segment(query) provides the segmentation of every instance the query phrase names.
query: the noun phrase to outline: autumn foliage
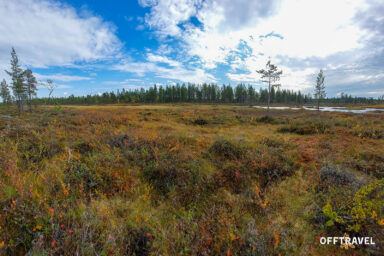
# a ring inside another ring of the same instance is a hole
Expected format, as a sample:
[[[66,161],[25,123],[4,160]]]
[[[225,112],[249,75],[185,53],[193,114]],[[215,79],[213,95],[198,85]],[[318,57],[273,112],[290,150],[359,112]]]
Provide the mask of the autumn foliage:
[[[384,124],[384,117],[380,114],[361,115],[283,110],[271,111],[267,119],[263,110],[244,107],[191,105],[92,106],[39,107],[34,114],[9,115],[4,108],[0,108],[0,255],[109,255],[347,255],[352,251],[356,255],[379,255],[384,249],[384,234],[383,168],[384,142],[381,132]],[[323,246],[319,244],[319,236],[342,236],[346,233],[350,235],[372,236],[377,245],[371,247],[341,248],[336,245]]]

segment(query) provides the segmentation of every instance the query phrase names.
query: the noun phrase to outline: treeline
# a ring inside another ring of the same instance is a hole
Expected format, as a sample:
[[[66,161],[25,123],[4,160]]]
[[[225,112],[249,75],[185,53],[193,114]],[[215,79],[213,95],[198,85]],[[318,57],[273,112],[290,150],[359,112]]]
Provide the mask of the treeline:
[[[169,85],[164,87],[155,85],[147,89],[142,88],[133,90],[127,90],[123,89],[116,92],[105,92],[101,94],[81,96],[70,95],[69,97],[50,98],[38,98],[34,100],[36,104],[60,104],[64,105],[75,104],[83,105],[127,103],[221,103],[258,104],[266,104],[268,100],[268,90],[260,88],[259,91],[251,85],[240,84],[235,87],[228,85],[204,84],[200,85],[190,84],[178,84],[171,86]],[[310,104],[315,103],[315,99],[312,98],[310,94],[304,94],[299,91],[297,92],[290,90],[271,88],[271,103],[288,104]],[[377,98],[353,97],[347,94],[341,94],[341,97],[329,98],[323,99],[321,103],[336,104],[380,104],[384,103],[384,97]]]
[[[376,99],[371,97],[370,98],[364,97],[353,97],[352,95],[344,94],[346,93],[341,93],[340,97],[336,97],[324,99],[326,103],[335,104],[384,104],[384,96],[381,96]]]
[[[180,102],[203,103],[234,103],[249,104],[266,103],[268,100],[268,89],[261,89],[257,90],[251,85],[240,84],[235,87],[228,85],[219,86],[215,84],[204,84],[200,85],[190,84],[178,84],[170,86],[170,85],[164,87],[155,85],[147,89],[142,88],[134,90],[127,90],[123,89],[116,92],[106,92],[102,94],[82,96],[76,96],[72,95],[68,97],[55,98],[55,103],[62,104],[104,104],[127,103],[176,103]],[[277,89],[273,88],[271,91],[271,103],[301,104],[309,103],[311,99],[310,95],[304,95],[300,92],[282,89]],[[46,98],[35,99],[37,105],[47,102]]]

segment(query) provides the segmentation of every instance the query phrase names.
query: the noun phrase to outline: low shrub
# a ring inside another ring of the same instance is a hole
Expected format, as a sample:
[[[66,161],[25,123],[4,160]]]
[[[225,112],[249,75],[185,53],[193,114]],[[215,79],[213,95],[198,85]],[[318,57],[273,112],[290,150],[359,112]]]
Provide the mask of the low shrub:
[[[264,123],[274,124],[277,123],[277,120],[274,118],[268,115],[267,115],[260,117],[256,119],[257,122]]]
[[[352,133],[356,136],[361,138],[365,138],[378,139],[384,138],[384,129],[379,126],[375,126],[374,124],[362,124],[364,125],[357,124],[356,126],[352,128]]]
[[[324,134],[331,133],[332,131],[332,126],[329,122],[319,121],[312,121],[314,122],[303,123],[297,122],[286,125],[278,129],[278,132],[287,133],[295,133],[300,135],[319,134]]]
[[[54,138],[48,140],[38,133],[34,131],[34,133],[27,136],[23,136],[18,143],[19,151],[23,152],[22,158],[28,165],[28,162],[33,163],[40,163],[45,159],[50,158],[63,151],[63,149],[59,142]]]
[[[228,160],[238,160],[242,158],[246,155],[247,149],[247,147],[243,145],[237,144],[234,143],[224,139],[217,139],[211,146],[208,150],[208,152],[217,157]]]
[[[152,141],[141,138],[135,138],[125,135],[115,137],[111,142],[111,145],[122,149],[124,157],[128,160],[132,160],[140,171],[139,175],[142,180],[150,184],[158,195],[165,196],[171,191],[175,191],[179,195],[175,200],[184,205],[187,205],[198,197],[202,188],[203,177],[200,173],[201,164],[198,158],[192,158],[186,154],[183,144],[184,138],[168,137],[160,137]]]
[[[207,125],[208,123],[209,122],[205,119],[199,118],[194,120],[191,122],[195,125]]]
[[[384,156],[379,153],[381,152],[362,152],[357,155],[348,161],[347,164],[351,167],[356,169],[368,175],[371,175],[379,179],[384,178]]]
[[[238,193],[248,188],[252,181],[257,181],[262,188],[274,181],[280,180],[294,173],[295,164],[292,158],[282,149],[261,144],[255,149],[251,148],[247,145],[238,143],[236,144],[223,139],[217,139],[208,150],[212,157],[213,163],[219,171],[216,175],[216,183],[220,186],[230,187],[233,192]],[[276,146],[275,142],[269,141],[266,143]]]
[[[334,205],[331,199],[323,208],[324,215],[327,219],[326,226],[330,227],[335,226],[343,232],[353,232],[365,236],[373,236],[380,233],[384,224],[384,179],[382,179],[361,187],[351,198],[344,198],[344,203],[342,206]]]
[[[356,176],[356,174],[351,171],[347,169],[345,169],[341,170],[341,169],[335,166],[331,165],[326,165],[320,170],[321,184],[321,186],[325,187],[328,186],[341,186],[353,188],[359,188],[364,185],[364,182]]]
[[[90,169],[84,164],[77,161],[72,161],[69,165],[65,172],[65,177],[64,181],[66,184],[70,184],[71,190],[73,193],[76,188],[79,193],[84,193],[88,198],[94,196],[95,192],[102,187],[103,180],[94,172]]]
[[[284,143],[285,142],[281,140],[283,139],[278,140],[273,138],[271,138],[266,137],[261,140],[260,139],[260,143],[267,146],[268,147],[278,148],[288,146],[288,145]]]
[[[250,163],[251,168],[252,172],[256,172],[258,181],[261,187],[264,187],[268,185],[272,182],[283,179],[294,174],[294,172],[296,165],[292,157],[288,154],[279,148],[267,147],[263,147],[256,150]]]
[[[156,191],[162,195],[166,195],[171,190],[175,189],[183,194],[184,199],[187,200],[191,197],[194,197],[193,193],[200,181],[199,170],[199,162],[195,160],[186,157],[179,153],[162,153],[157,155],[155,159],[144,162],[141,166],[141,175],[143,179],[154,187]]]

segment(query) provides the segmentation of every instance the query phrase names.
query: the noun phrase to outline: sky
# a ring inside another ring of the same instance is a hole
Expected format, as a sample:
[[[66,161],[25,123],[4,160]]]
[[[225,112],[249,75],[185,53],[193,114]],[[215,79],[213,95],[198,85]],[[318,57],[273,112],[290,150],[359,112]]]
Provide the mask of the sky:
[[[264,68],[269,58],[283,71],[280,83],[282,88],[311,93],[320,68],[324,71],[327,96],[338,96],[342,92],[356,96],[377,97],[384,94],[384,0],[177,0],[24,0],[0,0],[0,79],[10,80],[4,71],[10,68],[10,50],[14,47],[24,68],[31,68],[38,80],[53,79],[59,88],[53,93],[55,97],[92,94],[127,89],[145,88],[157,84],[165,85],[186,82],[227,84],[236,85],[240,83],[252,84],[259,88],[264,86],[256,70]],[[37,96],[48,96],[47,89],[40,87]]]

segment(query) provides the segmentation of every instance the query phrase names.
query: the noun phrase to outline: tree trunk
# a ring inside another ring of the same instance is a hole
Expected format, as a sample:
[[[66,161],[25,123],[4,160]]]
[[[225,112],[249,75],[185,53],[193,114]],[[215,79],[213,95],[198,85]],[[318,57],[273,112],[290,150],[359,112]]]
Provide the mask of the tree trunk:
[[[271,82],[269,77],[268,92],[268,102],[267,113],[269,116],[270,104],[270,100],[271,86]]]
[[[31,114],[32,112],[32,107],[31,94],[29,94],[29,108]]]
[[[18,112],[21,113],[22,109],[21,103],[21,99],[18,95],[17,97],[17,104]]]

